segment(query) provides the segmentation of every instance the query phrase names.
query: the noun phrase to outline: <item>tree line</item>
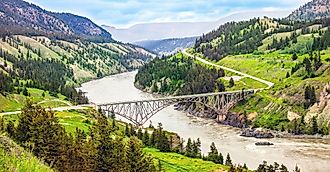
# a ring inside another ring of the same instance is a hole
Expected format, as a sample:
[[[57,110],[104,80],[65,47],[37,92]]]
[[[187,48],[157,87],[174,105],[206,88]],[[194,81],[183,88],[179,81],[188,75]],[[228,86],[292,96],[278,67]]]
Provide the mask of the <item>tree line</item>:
[[[74,134],[67,133],[64,127],[59,122],[52,111],[47,111],[41,107],[28,102],[26,106],[22,109],[22,113],[18,118],[16,125],[11,121],[4,127],[3,119],[0,120],[0,129],[7,131],[11,138],[27,150],[31,151],[35,156],[42,160],[51,167],[59,171],[114,171],[112,172],[123,171],[131,172],[142,171],[149,172],[156,171],[156,167],[152,157],[142,152],[141,143],[136,137],[131,137],[126,140],[122,136],[114,133],[119,129],[116,125],[110,124],[107,118],[100,114],[95,116],[97,123],[90,128],[89,134],[77,128]]]
[[[225,91],[225,87],[223,83],[219,80],[220,77],[224,77],[225,73],[222,69],[208,68],[200,64],[194,62],[194,59],[185,57],[181,54],[171,57],[156,58],[149,63],[140,68],[135,78],[135,85],[139,88],[144,89],[148,89],[152,92],[159,93],[164,93],[181,95],[213,92],[216,91]]]

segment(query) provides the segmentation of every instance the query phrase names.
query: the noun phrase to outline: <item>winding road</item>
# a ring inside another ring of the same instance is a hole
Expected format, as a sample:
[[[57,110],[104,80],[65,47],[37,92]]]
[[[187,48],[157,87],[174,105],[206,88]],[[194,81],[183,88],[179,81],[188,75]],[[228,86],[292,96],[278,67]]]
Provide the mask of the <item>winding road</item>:
[[[187,49],[185,49],[181,51],[183,54],[189,57],[194,58],[199,61],[205,64],[209,65],[229,71],[235,73],[244,77],[250,78],[254,80],[258,81],[267,85],[268,87],[263,89],[269,89],[274,86],[274,83],[270,82],[254,76],[249,75],[233,69],[223,66],[215,64],[204,59],[197,56],[193,56],[193,55],[187,52]],[[264,90],[262,89],[256,89],[259,90]]]
[[[46,111],[50,111],[50,110],[54,111],[58,111],[62,112],[60,111],[75,110],[81,110],[91,108],[95,108],[95,105],[91,104],[84,104],[86,105],[70,106],[61,107],[53,108],[46,108]],[[12,112],[8,112],[0,113],[0,116],[7,115],[12,115],[19,114],[22,112],[20,111],[14,111]]]

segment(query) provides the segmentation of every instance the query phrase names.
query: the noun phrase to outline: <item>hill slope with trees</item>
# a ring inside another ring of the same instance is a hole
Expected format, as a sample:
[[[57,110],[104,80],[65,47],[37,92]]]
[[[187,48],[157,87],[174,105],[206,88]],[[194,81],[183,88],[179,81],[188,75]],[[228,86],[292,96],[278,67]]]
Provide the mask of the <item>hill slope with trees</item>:
[[[329,81],[330,61],[329,50],[330,42],[329,19],[326,18],[309,21],[297,21],[285,19],[273,19],[265,17],[252,19],[248,21],[226,23],[217,29],[198,38],[193,48],[188,51],[195,56],[201,57],[218,64],[224,66],[273,82],[275,86],[269,90],[265,90],[242,102],[232,109],[230,113],[240,118],[249,119],[248,124],[253,127],[262,127],[297,134],[314,134],[329,135],[330,116],[325,114],[330,114],[325,105],[328,100],[327,96],[326,86]],[[159,76],[167,77],[160,74],[158,70],[164,67],[159,67],[152,70],[147,74],[141,71],[142,76],[137,75],[137,80],[144,77],[151,76],[151,81],[145,83],[153,83],[157,82]],[[239,80],[234,82],[231,79],[228,85],[223,82],[227,91],[233,85],[235,89],[246,88],[236,86],[242,79]],[[171,66],[171,61],[181,61],[177,54],[164,62],[163,66]],[[251,81],[251,88],[257,88],[257,82]],[[180,83],[190,83],[187,79],[183,79]],[[178,73],[177,79],[187,74]],[[225,77],[216,79],[225,82]],[[227,76],[231,76],[232,74],[225,71]],[[145,68],[151,69],[152,67],[147,65]],[[171,67],[166,67],[166,70],[171,70]],[[179,69],[174,67],[173,72]]]
[[[110,34],[102,28],[98,26],[87,18],[67,13],[56,13],[45,10],[33,4],[26,2],[22,0],[6,0],[0,2],[0,13],[1,27],[0,32],[8,34],[8,35],[19,34],[30,36],[40,35],[58,39],[73,40],[78,39],[85,40],[100,41],[102,42],[107,41],[112,41],[111,34]]]
[[[290,14],[287,19],[292,20],[307,21],[311,21],[317,19],[326,18],[330,17],[330,1],[326,0],[314,0],[302,6],[301,7]]]

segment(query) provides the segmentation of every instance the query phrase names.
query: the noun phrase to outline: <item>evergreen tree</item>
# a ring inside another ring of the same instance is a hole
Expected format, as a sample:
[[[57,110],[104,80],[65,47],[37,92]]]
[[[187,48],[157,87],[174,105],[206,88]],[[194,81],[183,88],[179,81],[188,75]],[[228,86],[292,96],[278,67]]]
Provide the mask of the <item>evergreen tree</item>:
[[[125,136],[131,137],[130,136],[130,131],[129,127],[127,123],[125,123]]]
[[[0,115],[0,133],[4,131],[6,130],[4,129],[6,129],[4,120]]]
[[[23,95],[26,96],[30,95],[29,94],[29,93],[26,87],[24,87],[23,91]]]
[[[155,139],[156,135],[156,131],[154,129],[153,131],[150,138],[149,145],[150,146],[151,146],[155,147],[156,145],[156,137]]]
[[[153,159],[143,153],[140,147],[141,146],[138,139],[135,137],[133,137],[129,139],[127,152],[129,171],[132,172],[151,172],[156,171],[156,169],[154,165]]]
[[[145,130],[145,133],[144,131],[142,141],[145,146],[150,146],[149,143],[150,137],[149,139],[149,134],[147,130]]]
[[[312,132],[314,135],[318,133],[318,127],[317,120],[316,116],[313,116],[312,119]]]
[[[192,157],[193,153],[193,150],[191,138],[188,138],[187,144],[185,148],[185,155],[189,157]]]
[[[142,140],[143,139],[143,135],[141,127],[140,129],[139,127],[137,135],[138,139]]]
[[[228,153],[226,157],[225,165],[230,166],[232,165],[232,163],[229,153]]]
[[[292,60],[294,61],[298,59],[298,57],[296,53],[295,52],[292,56]]]
[[[16,131],[16,129],[13,122],[11,121],[9,121],[6,127],[6,132],[10,135],[8,136],[15,137]]]
[[[289,78],[290,76],[289,72],[286,73],[286,78]]]
[[[230,88],[234,86],[235,84],[233,78],[231,77],[229,82],[229,86]]]

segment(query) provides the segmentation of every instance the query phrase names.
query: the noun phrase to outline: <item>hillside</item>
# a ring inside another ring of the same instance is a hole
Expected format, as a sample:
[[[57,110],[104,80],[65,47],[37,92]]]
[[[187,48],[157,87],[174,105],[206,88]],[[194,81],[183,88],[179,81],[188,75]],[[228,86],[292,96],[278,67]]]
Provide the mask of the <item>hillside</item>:
[[[329,70],[329,38],[330,34],[328,20],[324,20],[309,22],[288,22],[286,19],[280,20],[266,18],[262,19],[253,19],[247,22],[235,23],[229,23],[210,33],[200,38],[192,51],[217,63],[275,83],[275,87],[257,94],[251,99],[234,108],[232,111],[238,114],[246,114],[254,116],[253,123],[253,127],[261,127],[292,132],[296,134],[303,134],[321,133],[328,134],[329,122],[328,117],[320,116],[314,111],[313,115],[317,120],[319,129],[313,132],[309,125],[305,126],[298,130],[293,127],[297,125],[305,125],[302,123],[294,123],[298,118],[307,123],[311,124],[311,117],[305,117],[311,109],[312,105],[318,102],[322,90],[330,79],[328,74]],[[293,113],[296,117],[292,118]]]
[[[168,55],[176,53],[181,50],[191,47],[194,43],[196,39],[196,37],[191,37],[187,38],[174,38],[170,39],[154,40],[150,40],[135,42],[133,44],[144,48],[159,55]]]
[[[54,171],[51,168],[44,164],[34,156],[30,153],[29,153],[19,146],[4,134],[0,134],[0,171],[6,172],[7,171],[15,171],[19,172],[28,171],[34,172],[41,171],[50,172]]]
[[[98,26],[88,19],[83,17],[71,14],[65,13],[54,13],[43,9],[33,4],[28,3],[22,0],[7,0],[0,2],[0,23],[1,29],[0,31],[1,35],[10,35],[17,34],[31,36],[39,35],[46,36],[53,38],[69,40],[82,39],[80,40],[105,41],[112,41],[111,34],[110,34],[102,28]]]
[[[227,22],[236,21],[236,22],[241,21],[248,20],[255,17],[259,17],[268,16],[274,18],[278,18],[287,16],[291,11],[275,11],[259,10],[257,11],[252,11],[240,12],[232,14],[231,15],[222,17],[213,21],[205,22],[206,21],[194,22],[173,22],[151,23],[146,23],[136,24],[130,27],[126,28],[116,28],[111,26],[103,25],[101,26],[111,33],[114,39],[124,42],[131,42],[129,43],[137,42],[145,40],[158,40],[174,38],[179,38],[194,37],[199,36],[210,31]]]
[[[0,107],[0,111],[10,111],[17,110],[23,105],[26,98],[31,96],[36,103],[45,102],[52,107],[67,103],[88,103],[87,98],[82,93],[73,88],[83,82],[117,73],[133,70],[138,68],[151,59],[154,55],[143,49],[130,44],[124,44],[113,40],[110,34],[87,18],[67,13],[58,13],[50,12],[39,7],[21,0],[0,1],[0,92],[1,94],[0,101],[5,105]],[[50,94],[52,99],[48,100],[44,97]],[[34,99],[37,94],[38,99]]]
[[[302,6],[298,9],[291,13],[287,18],[287,19],[292,20],[307,21],[311,21],[317,19],[326,18],[330,17],[330,1],[328,0],[314,0]]]
[[[329,55],[330,38],[329,24],[328,20],[321,20],[310,22],[295,22],[284,19],[271,19],[266,17],[247,21],[226,23],[217,29],[198,38],[195,45],[188,52],[217,64],[224,66],[273,82],[275,86],[268,90],[264,90],[246,101],[242,102],[232,109],[230,113],[240,118],[248,117],[250,126],[255,127],[262,127],[277,130],[285,131],[296,134],[329,134],[329,115],[323,115],[328,113],[326,103],[328,99],[326,91],[321,92],[329,81],[330,60]],[[181,58],[188,58],[178,54],[163,60],[159,65],[155,59],[155,64],[152,63],[141,69],[137,75],[137,82],[144,83],[152,90],[162,93],[174,93],[190,86],[193,82],[184,77],[194,72],[190,70],[183,74],[179,73],[173,77],[157,71],[163,67],[170,71],[182,71],[181,67],[183,66]],[[225,77],[216,78],[217,82],[225,87],[225,90],[235,90],[257,88],[267,88],[258,82],[239,76],[225,70]],[[200,86],[196,85],[192,92],[196,93],[204,87],[213,88],[207,84]],[[317,127],[312,128],[312,121],[316,121]],[[213,68],[205,64],[204,68]],[[228,78],[237,78],[230,82]],[[215,86],[212,91],[218,91]],[[164,92],[164,88],[171,88]],[[317,104],[320,99],[322,104]]]

